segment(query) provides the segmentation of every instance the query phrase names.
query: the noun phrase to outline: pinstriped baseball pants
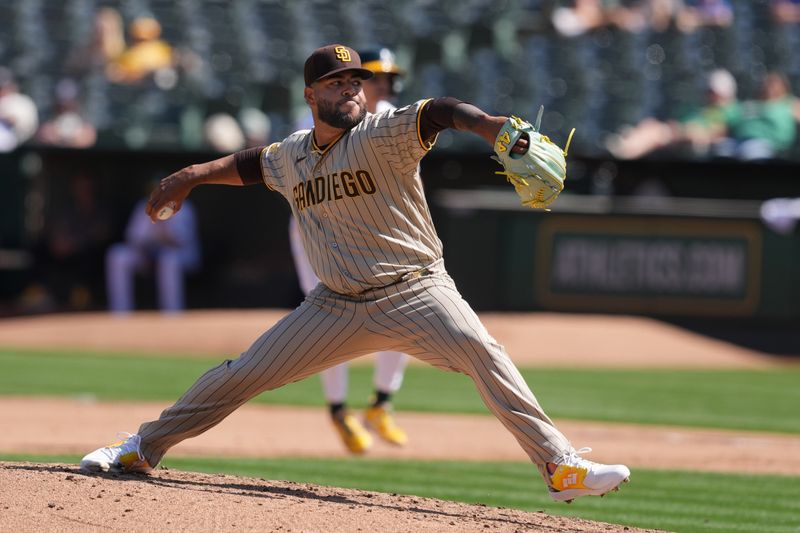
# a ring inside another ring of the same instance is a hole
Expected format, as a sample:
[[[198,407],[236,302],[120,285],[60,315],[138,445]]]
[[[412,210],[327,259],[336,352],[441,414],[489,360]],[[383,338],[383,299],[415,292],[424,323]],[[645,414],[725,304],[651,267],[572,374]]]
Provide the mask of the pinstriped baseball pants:
[[[489,334],[467,302],[459,294],[452,280],[442,267],[435,267],[430,275],[351,297],[333,292],[321,285],[311,292],[301,305],[260,336],[239,358],[226,361],[208,371],[172,406],[163,411],[159,419],[142,424],[138,432],[142,439],[141,451],[154,467],[169,448],[214,426],[240,406],[258,394],[303,379],[344,361],[381,350],[402,351],[441,369],[461,372],[471,378],[488,408],[514,436],[547,481],[546,463],[573,449],[566,437],[554,427],[505,351]]]

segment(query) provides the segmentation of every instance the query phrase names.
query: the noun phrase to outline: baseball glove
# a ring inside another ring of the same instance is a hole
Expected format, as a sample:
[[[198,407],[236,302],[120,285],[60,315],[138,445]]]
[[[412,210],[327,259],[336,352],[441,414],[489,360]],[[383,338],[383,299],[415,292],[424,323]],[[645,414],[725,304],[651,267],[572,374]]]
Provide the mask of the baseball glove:
[[[508,181],[513,184],[522,204],[534,208],[547,208],[557,197],[563,189],[566,176],[566,164],[565,157],[575,129],[571,131],[565,147],[563,150],[539,132],[543,110],[542,106],[538,114],[535,126],[517,117],[511,116],[505,123],[496,137],[494,149],[497,156],[491,156],[503,166],[504,170],[495,173],[507,176]],[[514,153],[512,149],[522,135],[527,135],[529,141],[528,148],[524,154]]]

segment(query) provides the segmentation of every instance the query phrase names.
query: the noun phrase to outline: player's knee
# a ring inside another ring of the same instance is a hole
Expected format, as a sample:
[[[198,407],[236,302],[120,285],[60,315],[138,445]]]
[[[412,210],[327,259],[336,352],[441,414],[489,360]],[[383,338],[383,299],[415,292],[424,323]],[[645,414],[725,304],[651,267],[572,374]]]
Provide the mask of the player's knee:
[[[106,265],[109,270],[116,270],[131,267],[135,262],[135,256],[126,245],[118,243],[110,247],[106,255]]]

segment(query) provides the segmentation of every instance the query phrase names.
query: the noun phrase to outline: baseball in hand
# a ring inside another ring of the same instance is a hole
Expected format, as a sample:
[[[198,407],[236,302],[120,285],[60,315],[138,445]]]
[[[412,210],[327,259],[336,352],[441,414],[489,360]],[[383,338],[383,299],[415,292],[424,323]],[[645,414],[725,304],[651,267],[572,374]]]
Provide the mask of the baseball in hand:
[[[158,211],[157,216],[158,219],[163,221],[168,219],[174,215],[175,211],[175,202],[169,202],[163,207]]]

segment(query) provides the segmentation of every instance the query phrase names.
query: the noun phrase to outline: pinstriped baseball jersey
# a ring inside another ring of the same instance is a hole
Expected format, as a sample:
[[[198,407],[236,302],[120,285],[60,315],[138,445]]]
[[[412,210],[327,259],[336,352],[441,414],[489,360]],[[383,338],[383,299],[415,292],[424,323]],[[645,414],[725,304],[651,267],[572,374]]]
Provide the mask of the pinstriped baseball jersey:
[[[434,229],[419,173],[419,161],[432,146],[420,139],[418,113],[429,100],[422,100],[406,107],[367,115],[363,121],[324,148],[316,146],[312,131],[300,131],[262,151],[262,174],[267,186],[283,195],[289,202],[300,227],[304,247],[316,274],[327,287],[342,294],[354,294],[393,283],[405,274],[416,271],[442,258],[442,245]]]

